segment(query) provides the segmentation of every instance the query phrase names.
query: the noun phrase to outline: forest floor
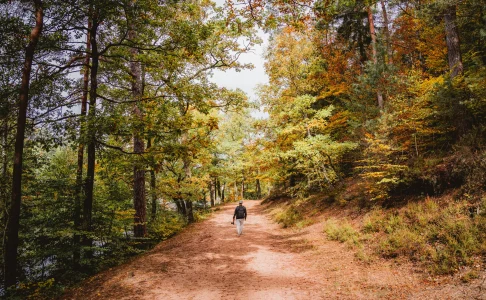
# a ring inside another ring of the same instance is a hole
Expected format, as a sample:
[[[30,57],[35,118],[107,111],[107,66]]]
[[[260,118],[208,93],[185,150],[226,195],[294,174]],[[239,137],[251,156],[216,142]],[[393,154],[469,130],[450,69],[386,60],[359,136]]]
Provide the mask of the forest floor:
[[[192,225],[176,236],[161,243],[153,249],[123,265],[105,271],[87,280],[64,295],[63,299],[270,299],[478,299],[486,299],[486,289],[485,274],[467,284],[460,281],[457,276],[432,278],[428,277],[411,263],[398,263],[392,260],[376,259],[369,263],[359,261],[348,246],[334,241],[328,241],[322,232],[322,224],[315,224],[302,229],[284,229],[272,221],[261,201],[244,201],[249,214],[241,237],[237,236],[235,226],[230,224],[235,204],[224,205],[206,220]]]

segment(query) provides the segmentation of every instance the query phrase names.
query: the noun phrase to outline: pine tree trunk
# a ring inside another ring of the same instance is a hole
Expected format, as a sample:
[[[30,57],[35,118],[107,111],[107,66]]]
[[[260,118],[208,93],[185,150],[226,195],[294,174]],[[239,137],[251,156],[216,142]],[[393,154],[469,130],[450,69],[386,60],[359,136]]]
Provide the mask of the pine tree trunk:
[[[141,161],[136,161],[134,165],[134,178],[133,182],[134,198],[134,207],[135,211],[134,222],[134,233],[135,237],[142,237],[146,235],[146,202],[145,179],[145,168]],[[138,101],[142,98],[142,71],[141,64],[138,60],[139,50],[135,48],[131,48],[130,51],[131,55],[130,68],[132,79],[132,85],[131,90],[133,100]],[[133,147],[134,153],[142,155],[145,149],[144,141],[141,137],[140,134],[142,126],[143,116],[139,106],[140,102],[135,102],[133,110],[134,119],[136,123],[141,122],[133,127],[135,128],[133,135]],[[137,33],[133,28],[133,24],[132,23],[128,36],[130,40],[135,41],[137,38]]]
[[[452,5],[446,9],[444,16],[445,26],[446,40],[448,52],[448,61],[451,74],[449,75],[453,78],[460,74],[462,74],[464,69],[462,61],[460,46],[460,40],[457,25],[456,6]]]
[[[87,172],[85,182],[85,199],[83,205],[83,231],[88,232],[92,232],[92,211],[93,203],[94,181],[95,169],[96,151],[95,147],[96,141],[96,128],[94,122],[96,115],[96,110],[98,79],[97,77],[99,65],[99,57],[97,39],[97,30],[99,25],[98,14],[98,10],[96,7],[96,12],[93,13],[92,24],[90,35],[91,47],[91,67],[90,82],[89,103],[87,123],[87,134],[88,138],[87,151]],[[92,237],[84,236],[82,243],[84,247],[88,248],[92,247]],[[86,257],[88,258],[92,257],[92,251],[86,249]]]
[[[5,239],[5,248],[4,259],[5,267],[4,271],[5,281],[5,288],[11,287],[16,285],[17,274],[16,270],[17,264],[17,255],[19,240],[20,215],[21,201],[22,170],[26,120],[29,97],[30,80],[34,53],[43,29],[44,14],[42,1],[34,0],[36,23],[30,34],[30,40],[26,48],[26,52],[22,72],[22,77],[19,96],[19,110],[18,115],[13,169],[12,190],[12,196],[9,211]]]
[[[84,138],[86,134],[86,118],[89,82],[89,78],[90,70],[89,66],[90,62],[90,35],[89,31],[91,28],[91,22],[88,20],[88,28],[86,44],[86,54],[83,81],[83,90],[81,102],[80,121],[80,129],[77,162],[76,182],[74,216],[74,225],[75,233],[73,237],[74,250],[73,253],[73,263],[75,269],[79,269],[81,255],[80,250],[80,236],[77,232],[81,229],[81,203],[83,196],[83,191],[82,187],[83,183],[83,172],[85,143]]]
[[[370,33],[372,41],[372,56],[375,67],[378,63],[377,56],[377,41],[375,28],[374,24],[373,15],[371,9],[368,5],[367,9],[369,25],[370,29]],[[384,102],[382,93],[379,87],[377,89],[377,99],[378,105],[381,110],[384,106]]]

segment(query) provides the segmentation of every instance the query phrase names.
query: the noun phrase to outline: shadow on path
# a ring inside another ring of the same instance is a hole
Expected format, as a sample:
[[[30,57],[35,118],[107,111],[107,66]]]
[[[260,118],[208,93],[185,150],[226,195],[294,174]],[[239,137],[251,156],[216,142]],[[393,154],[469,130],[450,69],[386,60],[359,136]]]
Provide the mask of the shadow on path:
[[[269,220],[259,201],[245,201],[248,212],[248,218],[244,225],[243,234],[238,238],[235,226],[230,224],[235,204],[224,206],[209,219],[197,224],[192,225],[175,237],[158,245],[155,249],[127,264],[101,274],[81,288],[83,295],[76,292],[68,298],[101,299],[258,299],[308,298],[309,292],[299,296],[303,291],[301,283],[311,287],[315,285],[309,275],[294,263],[296,253],[311,250],[313,246],[307,244],[305,240],[299,238],[304,232],[287,234],[283,233],[278,226]]]

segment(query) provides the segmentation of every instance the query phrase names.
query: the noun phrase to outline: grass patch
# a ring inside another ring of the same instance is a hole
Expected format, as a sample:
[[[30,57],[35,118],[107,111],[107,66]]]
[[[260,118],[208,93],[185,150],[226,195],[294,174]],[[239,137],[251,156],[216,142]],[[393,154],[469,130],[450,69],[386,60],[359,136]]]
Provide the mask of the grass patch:
[[[467,283],[471,281],[472,280],[477,279],[479,278],[479,274],[476,270],[472,270],[461,276],[461,281],[464,281],[462,282]]]
[[[301,229],[311,225],[314,224],[314,221],[310,219],[304,219],[300,221],[295,224],[295,227],[299,229]]]
[[[354,245],[359,246],[361,241],[359,239],[360,235],[358,231],[357,231],[345,220],[338,223],[336,219],[328,219],[324,226],[324,231],[327,235],[328,239],[350,244],[350,245]]]
[[[473,265],[475,258],[486,254],[486,197],[480,206],[473,209],[467,200],[456,201],[445,197],[440,199],[427,199],[423,202],[409,204],[399,209],[389,210],[378,208],[373,209],[364,217],[361,230],[355,229],[345,218],[341,219],[330,218],[324,225],[324,231],[329,239],[345,243],[357,249],[356,258],[364,262],[370,262],[374,259],[372,253],[387,258],[394,258],[403,257],[422,264],[433,275],[450,274],[457,272],[460,267]],[[465,280],[470,280],[474,277],[473,273],[464,275]],[[371,248],[372,252],[364,250]],[[364,245],[368,245],[365,249]]]
[[[483,201],[480,214],[471,214],[468,201],[451,201],[440,204],[428,198],[425,202],[411,204],[398,211],[389,212],[376,210],[370,213],[363,226],[363,232],[381,232],[377,247],[377,252],[384,257],[408,257],[415,261],[422,262],[432,274],[450,274],[456,272],[460,266],[467,266],[471,265],[475,256],[486,254],[486,201]]]
[[[289,206],[281,208],[277,208],[274,212],[274,218],[276,222],[280,224],[285,228],[292,227],[298,223],[304,221],[304,219],[301,213],[292,205]]]

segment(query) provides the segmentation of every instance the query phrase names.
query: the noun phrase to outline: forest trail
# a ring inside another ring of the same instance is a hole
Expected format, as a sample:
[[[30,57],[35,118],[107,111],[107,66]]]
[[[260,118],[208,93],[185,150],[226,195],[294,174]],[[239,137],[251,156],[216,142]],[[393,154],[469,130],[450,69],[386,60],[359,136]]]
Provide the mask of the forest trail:
[[[320,223],[300,230],[283,229],[271,220],[260,201],[244,201],[249,213],[242,237],[237,237],[235,226],[230,224],[235,204],[224,205],[207,220],[190,226],[180,234],[160,244],[152,250],[123,265],[106,271],[91,278],[65,295],[63,299],[270,299],[464,299],[484,299],[481,290],[446,282],[427,281],[409,265],[398,265],[386,260],[375,261],[371,264],[359,262],[347,245],[325,240]]]

